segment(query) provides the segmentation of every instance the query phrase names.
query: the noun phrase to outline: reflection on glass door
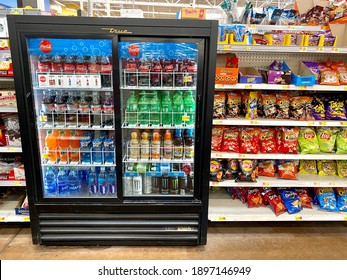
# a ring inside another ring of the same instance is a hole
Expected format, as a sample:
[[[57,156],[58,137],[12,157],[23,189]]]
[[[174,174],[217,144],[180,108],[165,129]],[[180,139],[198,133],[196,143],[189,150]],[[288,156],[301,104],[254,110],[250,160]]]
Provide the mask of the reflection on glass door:
[[[43,193],[45,197],[117,197],[115,162],[115,146],[114,131],[115,127],[112,76],[112,40],[79,39],[30,38],[27,41],[29,53],[31,76],[34,100],[34,110],[36,114],[36,126],[41,160]]]
[[[136,196],[192,196],[194,189],[194,146],[196,102],[197,63],[198,43],[124,42],[119,42],[119,50],[122,114],[123,188],[125,197]]]

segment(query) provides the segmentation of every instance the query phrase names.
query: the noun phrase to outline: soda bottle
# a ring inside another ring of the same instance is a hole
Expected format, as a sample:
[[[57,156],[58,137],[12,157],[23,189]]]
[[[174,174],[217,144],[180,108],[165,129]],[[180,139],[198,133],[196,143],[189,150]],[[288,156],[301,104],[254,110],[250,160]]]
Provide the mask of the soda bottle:
[[[163,121],[161,121],[163,125],[170,125],[173,123],[172,112],[172,100],[169,91],[164,91],[162,94],[161,104],[162,120]]]
[[[187,79],[187,86],[195,86],[196,84],[196,79],[197,65],[195,60],[193,59],[187,61],[187,68],[186,68],[188,73],[185,76],[186,81]]]
[[[59,167],[59,171],[57,175],[57,185],[59,196],[69,196],[70,194],[68,182],[68,177],[64,169],[64,167]]]
[[[54,110],[54,100],[55,98],[52,91],[48,90],[49,91],[43,91],[42,101],[41,106],[41,110],[45,113],[52,113]]]
[[[79,114],[78,120],[79,124],[79,125],[86,126],[90,124],[89,118],[90,106],[90,102],[88,96],[86,92],[82,91],[80,95]]]
[[[92,94],[92,98],[91,111],[93,115],[93,125],[100,126],[101,124],[101,114],[102,108],[101,103],[100,96],[99,92],[95,91]]]
[[[190,159],[194,157],[194,145],[193,130],[191,129],[187,129],[186,131],[186,135],[184,144],[184,148],[185,152],[184,151],[185,157],[186,159]]]
[[[149,101],[147,95],[145,91],[143,91],[139,93],[138,108],[138,120],[140,124],[144,125],[148,125],[149,123]]]
[[[69,142],[69,136],[67,132],[63,130],[60,130],[59,133],[58,140],[57,138],[58,150],[58,155],[61,163],[62,162],[68,162],[69,158],[68,154]]]
[[[137,124],[137,119],[138,103],[138,99],[137,99],[135,91],[130,91],[130,95],[127,100],[126,103],[126,109],[125,122],[130,125]]]
[[[163,155],[164,159],[166,159],[171,160],[172,158],[172,139],[171,132],[166,132],[164,136],[164,141],[163,146],[164,144],[163,151]]]
[[[100,71],[100,64],[97,63],[97,60],[95,56],[91,56],[88,60],[87,64],[88,72],[91,73],[96,74],[94,73],[99,73]]]
[[[114,167],[111,167],[107,177],[108,192],[109,190],[110,195],[114,195],[117,194],[117,189],[116,176],[116,172]]]
[[[101,195],[106,195],[108,191],[107,182],[107,176],[105,171],[105,167],[101,167],[100,172],[98,177],[98,181],[99,189]]]
[[[196,123],[195,122],[195,118],[196,104],[195,99],[193,95],[192,91],[186,91],[185,94],[183,104],[184,102],[184,110],[186,113],[188,117],[187,121],[184,122],[187,124],[187,125]]]
[[[92,196],[96,196],[98,194],[99,190],[98,182],[98,178],[94,167],[92,167],[88,175],[88,184],[89,194]]]
[[[161,77],[162,67],[159,60],[158,59],[154,59],[152,60],[151,73],[150,78],[151,86],[156,87],[160,87],[161,85]]]
[[[180,87],[184,86],[184,80],[183,67],[184,63],[182,59],[176,59],[175,64],[175,82],[174,86],[176,87]]]
[[[54,56],[52,60],[52,71],[55,72],[59,73],[63,71],[64,71],[64,67],[63,64],[65,60],[65,57],[61,55],[58,55],[58,54]]]
[[[68,177],[68,185],[69,191],[71,196],[78,196],[81,191],[81,183],[78,174],[77,170],[75,168],[71,168]]]
[[[56,176],[52,169],[52,167],[47,167],[45,176],[44,177],[44,190],[45,196],[56,196],[57,194],[57,187]]]
[[[63,65],[63,69],[65,73],[74,73],[76,70],[76,56],[71,55],[67,57]]]
[[[163,63],[162,69],[163,67],[163,86],[168,87],[172,87],[173,85],[173,75],[174,67],[172,61],[169,59],[164,59],[162,65]]]
[[[94,138],[92,142],[92,162],[96,164],[101,164],[103,163],[103,159],[102,150],[103,142],[101,138]]]
[[[149,159],[150,153],[148,134],[147,132],[143,132],[141,135],[141,140],[140,144],[141,150],[141,159]]]
[[[103,109],[104,117],[104,125],[107,125],[114,126],[114,116],[113,118],[114,111],[114,107],[113,96],[111,92],[105,92],[105,97],[102,109]]]
[[[81,56],[77,58],[76,63],[76,73],[79,73],[86,74],[88,70],[88,66],[85,60],[85,57]]]
[[[106,138],[104,141],[104,160],[105,164],[113,164],[115,161],[115,150],[114,141],[113,137],[109,137],[111,138]]]
[[[149,106],[149,123],[153,125],[159,125],[160,121],[160,106],[161,108],[160,100],[156,91],[153,91],[149,96],[148,102]]]
[[[57,159],[57,139],[55,135],[53,134],[52,130],[47,130],[45,140],[45,146],[47,150],[48,154],[48,159],[53,162],[55,162]]]
[[[177,91],[174,93],[173,100],[173,110],[174,115],[173,117],[175,126],[176,125],[182,125],[182,115],[184,108],[183,102],[182,91]]]
[[[111,80],[112,74],[111,76],[112,70],[112,65],[110,60],[108,56],[102,56],[101,59],[100,63],[100,67],[101,81],[102,87],[111,87],[112,85],[112,78]]]
[[[80,149],[81,163],[84,164],[90,164],[91,162],[91,140],[90,136],[85,135],[81,137],[80,144]]]
[[[55,124],[58,125],[65,125],[65,113],[67,109],[66,99],[65,95],[63,91],[57,91],[56,94],[54,102],[55,112],[56,112],[55,119]]]
[[[136,131],[135,131],[131,133],[131,138],[129,146],[129,155],[130,159],[135,159],[135,160],[139,158],[139,146],[138,135]]]
[[[70,160],[73,162],[79,162],[80,160],[80,141],[79,136],[77,136],[75,131],[71,129],[70,134],[69,142],[70,156]]]
[[[173,145],[173,157],[176,159],[182,159],[183,157],[183,145],[182,130],[180,129],[176,129],[175,137]]]
[[[125,68],[126,70],[126,84],[129,86],[136,86],[137,84],[136,79],[136,75],[137,67],[136,62],[134,58],[130,58],[128,59],[127,59]]]
[[[47,73],[51,71],[52,65],[52,56],[50,55],[41,55],[39,56],[38,65],[38,72],[42,72]]]
[[[153,134],[153,138],[151,144],[151,155],[152,159],[160,159],[161,154],[160,141],[160,136],[158,132],[154,132]]]
[[[141,86],[150,86],[150,80],[149,76],[150,68],[148,61],[145,59],[141,59],[140,65],[138,69],[138,85]]]
[[[72,125],[76,125],[77,123],[77,114],[79,107],[79,100],[76,92],[70,92],[68,93],[67,106],[67,112],[69,113],[67,116],[67,124]]]

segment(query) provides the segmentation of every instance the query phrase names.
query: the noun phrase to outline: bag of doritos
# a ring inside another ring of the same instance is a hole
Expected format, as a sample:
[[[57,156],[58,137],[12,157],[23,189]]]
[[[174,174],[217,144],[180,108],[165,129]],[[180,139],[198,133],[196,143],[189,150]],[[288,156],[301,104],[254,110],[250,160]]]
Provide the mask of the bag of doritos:
[[[248,188],[247,200],[248,204],[248,208],[250,208],[266,206],[267,204],[261,194],[259,188]]]
[[[295,188],[295,190],[301,202],[302,207],[307,208],[312,208],[311,202],[312,200],[310,196],[309,197],[309,192],[307,188]]]
[[[286,211],[286,209],[284,205],[281,201],[281,200],[276,193],[273,188],[262,188],[261,191],[261,193],[265,200],[266,201],[269,203],[274,212],[276,216],[278,216],[282,214]]]
[[[283,202],[289,214],[293,214],[298,212],[302,210],[303,208],[301,204],[301,202],[296,192],[291,188],[280,188],[278,189]]]

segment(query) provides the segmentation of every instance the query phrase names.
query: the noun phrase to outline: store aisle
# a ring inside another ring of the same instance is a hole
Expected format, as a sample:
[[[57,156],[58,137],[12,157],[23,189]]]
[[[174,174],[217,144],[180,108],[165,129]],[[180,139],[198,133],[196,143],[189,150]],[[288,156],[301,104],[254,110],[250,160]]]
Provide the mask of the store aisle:
[[[0,228],[0,259],[64,259],[151,259],[342,259],[347,260],[347,223],[337,223],[321,222],[317,223],[305,223],[297,224],[284,223],[274,226],[268,223],[236,224],[211,224],[208,231],[208,245],[196,247],[177,246],[173,247],[127,246],[105,246],[95,247],[73,246],[52,247],[32,245],[29,228]]]

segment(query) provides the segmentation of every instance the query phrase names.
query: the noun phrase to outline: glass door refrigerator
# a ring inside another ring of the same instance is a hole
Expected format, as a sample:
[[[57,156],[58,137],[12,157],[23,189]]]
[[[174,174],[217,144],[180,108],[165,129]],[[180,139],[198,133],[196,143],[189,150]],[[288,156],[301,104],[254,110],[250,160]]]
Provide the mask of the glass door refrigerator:
[[[31,16],[8,16],[10,36],[23,145],[30,209],[30,218],[34,244],[61,245],[196,245],[206,243],[208,199],[209,168],[217,31],[217,22],[212,21],[82,18]]]

